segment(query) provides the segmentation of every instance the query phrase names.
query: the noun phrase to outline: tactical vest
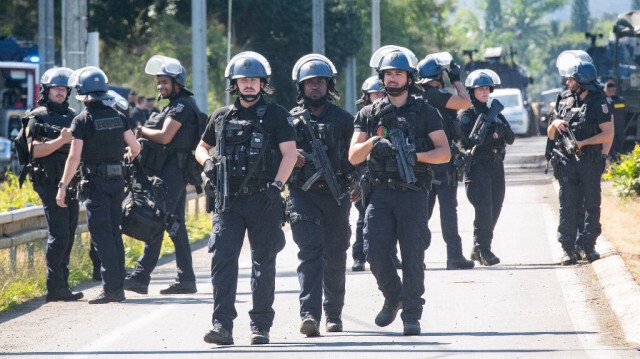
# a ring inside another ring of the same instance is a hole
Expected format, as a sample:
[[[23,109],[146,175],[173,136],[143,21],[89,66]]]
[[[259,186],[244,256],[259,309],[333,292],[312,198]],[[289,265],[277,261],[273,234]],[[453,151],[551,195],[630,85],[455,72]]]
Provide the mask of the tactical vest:
[[[99,164],[105,162],[120,162],[123,157],[125,145],[124,138],[124,124],[122,119],[117,111],[107,106],[101,106],[99,107],[90,107],[86,108],[87,116],[87,136],[84,140],[82,155],[82,159],[85,164]]]
[[[429,137],[416,137],[415,134],[417,116],[421,110],[423,101],[417,99],[412,105],[410,110],[406,117],[397,117],[397,125],[403,132],[409,144],[414,144],[416,148],[416,153],[425,152],[435,148]],[[367,165],[372,176],[384,180],[388,179],[401,181],[396,159],[392,156],[388,157],[379,157],[371,153],[367,159]],[[376,136],[385,137],[391,129],[389,125],[381,123],[380,113],[382,101],[377,101],[373,106],[371,120],[368,126],[370,136]],[[422,183],[429,177],[431,165],[421,162],[417,162],[414,166],[414,172],[416,176],[421,184],[430,185],[430,183]]]
[[[31,161],[32,167],[32,179],[34,183],[52,183],[57,184],[62,177],[66,160],[68,156],[71,144],[67,143],[59,148],[48,156],[34,159]],[[34,117],[37,123],[53,125],[62,128],[70,126],[75,114],[72,110],[68,110],[64,115],[54,111],[50,111],[44,106],[40,106],[32,111],[29,115]],[[37,134],[30,133],[30,136],[42,142],[52,141],[59,137],[60,133],[50,128],[43,127],[39,127]]]
[[[570,126],[574,133],[576,140],[580,141],[594,136],[600,132],[598,124],[591,122],[587,121],[586,115],[587,111],[587,105],[583,104],[582,106],[577,108],[573,108],[567,120],[569,122]]]
[[[347,154],[344,151],[343,136],[335,118],[327,117],[327,122],[319,122],[316,116],[311,115],[310,123],[314,131],[316,136],[323,144],[333,170],[339,180],[341,180],[341,175],[347,172],[348,164]],[[297,143],[302,143],[304,151],[311,151],[310,139],[304,124],[300,121],[296,121],[294,125],[296,129],[296,134],[298,139]],[[305,182],[317,171],[308,160],[295,176],[294,181],[301,184]],[[317,181],[324,181],[323,177]]]
[[[273,171],[269,158],[269,147],[265,148],[265,153],[261,151],[264,146],[270,146],[270,135],[264,128],[262,123],[268,107],[267,105],[259,105],[256,110],[257,115],[255,119],[248,120],[239,118],[237,109],[232,105],[230,110],[216,125],[216,137],[225,139],[224,153],[227,158],[228,172],[229,181],[237,183],[241,182],[247,175],[250,168],[257,166],[251,176],[250,180],[255,180],[259,182],[266,182],[268,178],[274,178],[271,174]],[[222,133],[222,122],[224,122],[224,133]],[[261,153],[268,158],[261,158]]]
[[[194,99],[191,97],[186,97],[184,102],[177,105],[179,106],[185,103],[189,104],[181,111],[189,111],[190,113],[189,120],[182,124],[182,125],[175,135],[170,144],[170,150],[175,153],[180,152],[186,152],[191,153],[196,147],[199,141],[199,127],[198,118],[199,110]]]

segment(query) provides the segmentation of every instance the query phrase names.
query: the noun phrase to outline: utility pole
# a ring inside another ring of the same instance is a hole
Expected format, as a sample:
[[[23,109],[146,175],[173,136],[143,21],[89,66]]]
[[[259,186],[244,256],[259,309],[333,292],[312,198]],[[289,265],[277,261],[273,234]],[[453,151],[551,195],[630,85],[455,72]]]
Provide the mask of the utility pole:
[[[192,0],[192,69],[192,80],[194,96],[196,102],[200,110],[205,113],[209,114],[207,97],[208,95],[207,76],[206,39],[206,0]]]
[[[312,11],[312,52],[319,54],[325,54],[325,45],[324,22],[324,0],[313,0]]]
[[[63,65],[74,70],[87,66],[86,52],[88,40],[87,27],[87,0],[62,0],[63,32],[62,44],[63,51],[62,55],[63,61]],[[78,112],[82,109],[82,105],[75,98],[75,96],[69,96],[69,105]]]
[[[53,67],[55,63],[54,62],[55,47],[54,38],[54,19],[53,15],[54,9],[54,0],[38,0],[38,24],[39,40],[38,44],[39,48],[40,64],[40,74]]]
[[[228,64],[230,60],[231,35],[232,23],[232,0],[228,0],[228,10],[227,33],[227,54],[226,63]],[[230,93],[225,91],[225,105],[228,106],[230,102]],[[230,81],[226,79],[227,87],[231,86],[230,85]]]
[[[371,20],[372,27],[371,32],[372,37],[371,40],[371,48],[372,54],[378,49],[379,49],[381,44],[380,23],[380,0],[371,0],[371,5],[372,9]],[[375,71],[376,70],[372,69],[372,74],[375,75]]]
[[[356,111],[355,100],[356,102],[356,91],[357,93],[356,85],[356,60],[355,56],[350,56],[347,60],[345,75],[345,110],[351,114],[355,115]]]

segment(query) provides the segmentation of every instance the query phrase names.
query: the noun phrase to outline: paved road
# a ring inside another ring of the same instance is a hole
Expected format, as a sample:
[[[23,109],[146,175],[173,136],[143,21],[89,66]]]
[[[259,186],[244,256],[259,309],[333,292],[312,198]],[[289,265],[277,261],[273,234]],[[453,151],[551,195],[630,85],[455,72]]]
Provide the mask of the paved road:
[[[602,293],[590,264],[568,267],[558,267],[561,252],[554,238],[557,221],[557,197],[540,164],[534,161],[544,144],[542,138],[517,140],[507,156],[507,190],[504,208],[496,229],[494,248],[503,263],[491,268],[481,267],[468,271],[445,271],[445,245],[441,239],[437,212],[430,223],[435,238],[427,253],[426,304],[422,322],[423,334],[418,337],[403,337],[400,319],[384,329],[376,327],[373,320],[383,301],[370,272],[347,273],[347,296],[343,317],[345,332],[326,334],[317,338],[306,338],[299,333],[297,264],[296,249],[287,226],[287,245],[278,258],[278,276],[276,284],[275,322],[271,332],[271,345],[249,346],[248,311],[250,307],[249,254],[245,245],[240,264],[241,275],[237,300],[238,317],[234,332],[236,346],[220,347],[203,343],[202,336],[211,326],[212,290],[209,278],[210,256],[202,246],[193,251],[199,294],[184,296],[160,296],[158,291],[173,280],[175,263],[167,260],[154,274],[149,295],[128,294],[126,303],[95,306],[82,303],[45,303],[43,298],[35,299],[17,311],[0,314],[0,357],[25,358],[348,358],[538,358],[636,358],[640,356],[636,349],[625,344],[622,333]],[[460,227],[465,255],[470,252],[473,212],[460,185],[459,190]],[[100,288],[92,283],[82,287],[86,297],[94,297]],[[358,213],[353,209],[352,224]]]

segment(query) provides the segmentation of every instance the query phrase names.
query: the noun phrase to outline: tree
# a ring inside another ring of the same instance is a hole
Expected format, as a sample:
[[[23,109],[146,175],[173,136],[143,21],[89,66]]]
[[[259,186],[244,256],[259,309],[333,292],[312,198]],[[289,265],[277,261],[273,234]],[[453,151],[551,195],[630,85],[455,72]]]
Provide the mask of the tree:
[[[487,5],[485,12],[485,28],[488,30],[499,29],[502,24],[502,11],[501,7],[500,0],[488,0]]]
[[[589,0],[573,0],[571,10],[571,19],[574,26],[574,30],[578,32],[585,32],[589,31],[589,22],[590,12],[588,6]]]

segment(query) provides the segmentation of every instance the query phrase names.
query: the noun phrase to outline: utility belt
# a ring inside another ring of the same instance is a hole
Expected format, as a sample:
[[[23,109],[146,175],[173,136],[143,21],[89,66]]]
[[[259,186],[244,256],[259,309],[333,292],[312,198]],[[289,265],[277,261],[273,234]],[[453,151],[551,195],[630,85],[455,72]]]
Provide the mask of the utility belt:
[[[238,194],[239,196],[244,195],[250,195],[266,191],[267,187],[267,182],[249,181],[245,186]],[[238,190],[240,183],[231,182],[229,183],[230,193],[231,198]]]
[[[408,184],[400,179],[394,178],[386,178],[374,175],[371,176],[371,189],[388,189],[404,191],[427,192],[431,189],[431,177],[430,173],[425,179],[419,179],[418,183],[412,184]]]
[[[105,179],[118,179],[124,177],[124,172],[123,168],[122,163],[118,162],[105,162],[98,164],[86,164],[84,165],[88,171],[88,176],[97,176],[101,177]]]
[[[473,160],[486,161],[504,160],[506,152],[504,148],[492,148],[494,149],[480,150],[476,151],[473,156]]]

